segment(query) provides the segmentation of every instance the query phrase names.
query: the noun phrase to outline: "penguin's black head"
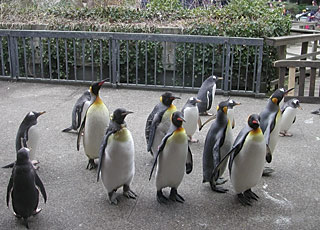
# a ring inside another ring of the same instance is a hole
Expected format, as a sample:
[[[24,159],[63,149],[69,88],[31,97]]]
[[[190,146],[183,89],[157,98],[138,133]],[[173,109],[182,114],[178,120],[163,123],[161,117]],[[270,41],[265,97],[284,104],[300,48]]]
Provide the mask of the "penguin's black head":
[[[29,161],[29,154],[30,150],[27,148],[24,147],[20,149],[17,153],[17,157],[16,164],[23,164]]]
[[[248,124],[251,128],[255,130],[255,129],[259,128],[260,124],[260,116],[257,114],[253,114],[249,116],[248,120]]]
[[[231,99],[229,99],[228,102],[228,108],[231,109],[235,106],[237,105],[241,105],[241,103],[237,103],[237,102]]]
[[[160,100],[164,105],[169,106],[172,104],[173,100],[178,99],[182,99],[179,97],[175,96],[170,92],[165,92],[165,93],[161,95]]]
[[[295,88],[288,89],[290,90],[286,90],[283,88],[279,88],[281,89],[278,89],[272,94],[270,98],[273,103],[277,105],[279,105],[284,96],[292,90]]]
[[[223,114],[227,114],[229,102],[229,100],[225,101],[220,102],[218,106],[217,107],[217,114],[219,111],[225,113]]]
[[[112,120],[121,125],[122,124],[124,123],[124,120],[127,115],[134,112],[128,111],[122,108],[119,108],[115,110],[113,114]]]
[[[175,126],[179,128],[180,127],[182,126],[183,121],[185,121],[185,120],[182,113],[179,111],[177,111],[173,113],[171,118],[172,122]]]
[[[37,118],[41,115],[47,112],[43,111],[44,112],[37,112],[31,111],[33,112],[29,112],[25,117],[23,121],[23,123],[27,124],[25,125],[30,125],[30,126],[38,124],[37,123]]]
[[[187,103],[192,105],[196,105],[196,104],[201,102],[201,100],[200,100],[195,97],[190,97],[187,102]]]
[[[102,82],[99,82],[92,84],[90,88],[90,92],[97,96],[99,95],[99,91],[101,87],[105,81],[100,81]]]

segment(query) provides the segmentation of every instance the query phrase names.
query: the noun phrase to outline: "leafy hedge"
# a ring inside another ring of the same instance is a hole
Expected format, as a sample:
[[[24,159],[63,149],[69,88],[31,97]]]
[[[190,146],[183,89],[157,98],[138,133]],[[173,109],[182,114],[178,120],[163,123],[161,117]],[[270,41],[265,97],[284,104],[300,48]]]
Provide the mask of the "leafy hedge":
[[[2,23],[0,28],[27,28],[31,25],[45,25],[45,29],[58,30],[78,30],[99,31],[160,33],[159,27],[170,26],[175,26],[183,28],[183,34],[190,34],[220,36],[249,37],[263,37],[288,35],[291,27],[290,18],[282,15],[282,10],[280,7],[272,9],[268,8],[267,0],[230,0],[229,4],[220,9],[216,7],[188,9],[183,8],[179,0],[151,0],[145,9],[137,9],[133,7],[104,7],[88,8],[84,7],[80,8],[68,3],[69,1],[63,1],[54,5],[46,6],[32,5],[21,7],[18,2],[9,2],[0,4],[1,8],[0,20]],[[277,60],[275,48],[264,46],[264,52],[262,78],[268,88],[269,82],[275,78],[275,70],[271,67],[272,61]],[[145,53],[142,49],[140,53]],[[203,55],[199,52],[198,56]],[[30,19],[26,22],[26,18]],[[150,45],[150,48],[155,45]]]

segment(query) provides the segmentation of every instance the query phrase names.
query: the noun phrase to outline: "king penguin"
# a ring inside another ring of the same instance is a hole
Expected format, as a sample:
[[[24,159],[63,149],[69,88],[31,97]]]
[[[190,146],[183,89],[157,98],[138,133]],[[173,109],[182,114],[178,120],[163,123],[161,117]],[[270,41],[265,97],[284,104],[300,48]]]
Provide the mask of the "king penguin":
[[[199,141],[192,138],[197,128],[197,126],[199,123],[199,112],[197,107],[197,103],[200,103],[201,101],[194,97],[192,97],[188,99],[186,103],[183,107],[181,111],[183,114],[185,121],[183,124],[183,126],[186,132],[190,142],[191,142],[195,143]]]
[[[34,216],[42,210],[38,208],[39,198],[39,189],[44,199],[44,202],[46,202],[47,198],[46,192],[43,184],[36,172],[32,164],[29,159],[29,149],[24,147],[17,152],[17,159],[14,165],[10,179],[7,188],[7,193],[6,200],[8,208],[11,195],[14,214],[17,218],[23,218],[26,226],[29,229],[27,220],[30,216]]]
[[[170,92],[166,92],[161,95],[159,104],[157,104],[149,115],[146,122],[145,133],[146,140],[147,144],[147,151],[151,153],[152,156],[157,152],[159,144],[160,144],[162,139],[166,134],[170,126],[170,118],[173,112],[177,110],[175,105],[172,102],[176,99],[180,99],[180,97],[175,96]]]
[[[103,81],[96,83],[92,84],[90,88],[91,99],[89,108],[88,108],[84,119],[81,125],[80,129],[78,133],[77,144],[77,149],[79,152],[80,144],[80,139],[83,134],[83,144],[85,153],[89,159],[87,167],[90,170],[97,167],[93,159],[99,158],[99,151],[103,137],[105,133],[110,121],[109,112],[106,106],[103,102],[99,95],[99,91],[104,82]]]
[[[72,130],[73,130],[77,131],[80,126],[83,119],[85,115],[86,111],[90,104],[91,99],[90,90],[86,90],[82,95],[76,102],[73,108],[72,113],[72,123],[70,127],[63,130],[61,131],[64,132],[69,132]]]
[[[272,161],[272,155],[279,139],[280,128],[282,115],[279,105],[285,95],[293,89],[285,90],[284,88],[280,88],[275,91],[269,98],[266,106],[263,110],[259,115],[261,119],[260,126],[264,135],[267,147],[266,161],[269,163]],[[267,167],[264,171],[264,175],[268,175],[274,171],[272,168]]]
[[[182,203],[184,202],[184,198],[178,194],[177,190],[184,176],[184,170],[187,174],[191,173],[193,166],[192,155],[190,149],[188,145],[188,138],[184,128],[181,126],[184,120],[183,115],[180,111],[177,111],[172,114],[171,121],[171,125],[169,130],[166,135],[163,139],[156,154],[154,162],[150,175],[149,180],[151,179],[155,166],[157,166],[155,180],[156,178],[157,200],[160,203],[167,203],[168,198],[163,195],[162,189],[167,187],[171,188],[169,199],[175,202],[176,201]]]
[[[300,105],[299,100],[295,98],[294,98],[290,100],[286,102],[285,102],[281,108],[282,117],[281,122],[280,132],[280,136],[292,136],[292,134],[290,133],[288,133],[288,131],[296,119],[297,108],[302,109]]]
[[[201,102],[197,104],[199,111],[200,115],[213,115],[208,112],[210,110],[212,105],[214,101],[215,94],[216,88],[216,80],[217,80],[216,76],[210,76],[204,81],[203,82],[198,92],[197,97]]]
[[[38,117],[45,113],[45,111],[41,112],[33,112],[35,111],[27,113],[27,114],[24,118],[19,127],[16,137],[16,154],[21,148],[25,147],[30,149],[29,153],[29,157],[36,170],[39,166],[35,166],[40,162],[36,160],[35,159],[36,151],[38,146],[40,134],[37,124],[37,121]],[[3,167],[4,168],[11,168],[14,166],[14,162],[9,164]]]
[[[225,159],[217,174],[212,176],[212,173],[214,169],[224,157],[228,153],[232,147],[233,141],[233,137],[231,123],[227,116],[229,100],[227,100],[219,103],[217,107],[217,115],[216,120],[212,123],[210,128],[208,131],[205,141],[203,153],[203,183],[209,182],[212,190],[217,192],[224,193],[229,190],[216,186],[227,182],[221,178],[227,166],[228,159]]]
[[[228,119],[230,120],[232,127],[233,130],[235,126],[234,110],[234,106],[239,105],[241,105],[241,103],[238,103],[232,99],[229,99],[228,108]]]
[[[231,155],[229,162],[229,170],[231,182],[240,202],[244,205],[251,205],[251,200],[257,200],[259,197],[250,189],[253,187],[260,181],[264,167],[264,165],[266,154],[266,143],[261,128],[259,127],[260,123],[260,117],[256,114],[251,114],[248,119],[247,124],[240,132],[236,138],[232,148],[226,156],[214,170],[213,175],[217,173],[222,166],[222,162]]]
[[[133,179],[135,173],[134,152],[134,144],[131,132],[127,128],[126,122],[124,120],[126,116],[133,112],[120,108],[114,111],[111,121],[103,140],[99,153],[99,162],[97,180],[98,182],[101,171],[101,178],[108,195],[110,203],[116,205],[118,201],[115,193],[119,187],[123,187],[123,195],[129,198],[136,199],[137,195],[130,189],[130,185]]]

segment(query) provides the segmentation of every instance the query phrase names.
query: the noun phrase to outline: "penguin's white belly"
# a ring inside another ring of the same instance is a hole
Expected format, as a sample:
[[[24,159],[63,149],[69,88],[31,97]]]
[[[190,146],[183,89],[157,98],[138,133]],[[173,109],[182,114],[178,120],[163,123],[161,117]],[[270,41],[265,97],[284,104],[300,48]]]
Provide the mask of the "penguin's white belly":
[[[195,106],[193,107],[189,107],[184,110],[184,117],[185,121],[183,124],[183,126],[187,134],[187,135],[191,136],[196,132],[199,116],[199,112],[197,107]]]
[[[108,193],[116,189],[117,189],[125,184],[129,186],[133,178],[135,172],[134,155],[134,143],[131,135],[129,131],[128,139],[125,141],[121,141],[115,140],[114,135],[110,136],[108,142],[105,152],[104,158],[102,159],[101,174],[101,178],[104,185]]]
[[[224,158],[227,153],[231,150],[233,143],[234,140],[233,139],[232,131],[230,126],[229,123],[227,128],[225,136],[225,140],[223,144],[220,149],[220,160]],[[228,157],[222,164],[222,165],[219,171],[219,178],[223,174],[226,168],[228,161]]]
[[[234,124],[234,109],[232,108],[229,109],[228,107],[227,116],[231,124],[232,127]]]
[[[185,170],[185,166],[187,158],[188,148],[187,138],[185,137],[183,142],[179,143],[175,141],[170,140],[171,136],[167,141],[166,145],[159,157],[157,166],[156,177],[156,186],[157,190],[159,190],[166,187],[177,188],[180,184],[183,178]]]
[[[34,125],[30,127],[28,131],[28,137],[27,146],[30,150],[29,156],[30,160],[34,160],[35,158],[35,154],[37,150],[40,134],[38,129],[36,125]]]
[[[277,143],[279,139],[279,136],[281,124],[281,119],[282,121],[281,116],[282,118],[280,110],[277,114],[276,120],[276,124],[273,130],[270,134],[269,147],[271,151],[271,153],[273,153]]]
[[[297,110],[297,109],[290,107],[288,107],[284,112],[282,115],[281,123],[281,127],[280,130],[283,131],[288,131],[293,123],[294,120],[296,116]]]
[[[241,193],[255,186],[259,181],[261,179],[264,166],[266,152],[266,148],[265,141],[262,134],[257,140],[253,140],[252,136],[248,136],[250,135],[249,133],[241,150],[238,154],[233,161],[231,172],[231,176],[230,174],[232,184],[236,193]]]
[[[109,117],[109,113],[105,105],[101,104],[97,106],[90,106],[88,110],[85,125],[83,141],[84,149],[86,154],[89,158],[90,159],[94,159],[99,157],[99,151],[103,137],[105,133],[107,127],[108,127],[110,119]]]
[[[216,88],[216,84],[214,84],[212,88],[212,106],[214,103],[215,94]]]

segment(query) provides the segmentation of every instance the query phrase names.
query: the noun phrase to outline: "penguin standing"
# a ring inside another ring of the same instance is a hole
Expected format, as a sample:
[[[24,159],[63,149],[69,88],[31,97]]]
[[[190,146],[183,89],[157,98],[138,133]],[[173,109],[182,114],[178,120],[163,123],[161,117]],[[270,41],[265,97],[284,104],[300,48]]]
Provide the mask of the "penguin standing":
[[[101,171],[101,178],[104,186],[107,191],[109,198],[110,204],[117,204],[117,200],[115,192],[119,188],[123,186],[123,194],[129,198],[136,199],[137,195],[129,188],[135,173],[134,156],[134,143],[130,132],[127,128],[126,123],[124,120],[126,116],[133,112],[131,112],[121,108],[114,111],[110,124],[107,130],[100,148],[99,157],[99,161],[97,181],[99,180],[100,173]]]
[[[275,91],[268,100],[267,105],[264,109],[259,115],[261,119],[260,122],[260,126],[264,135],[267,147],[266,161],[269,163],[272,161],[272,155],[279,139],[280,128],[282,115],[281,116],[281,111],[279,105],[284,96],[294,88],[287,90],[280,88]],[[273,172],[274,170],[268,167],[264,171],[264,175],[267,175]]]
[[[217,108],[217,115],[216,119],[212,124],[207,134],[204,146],[203,155],[203,183],[209,182],[212,190],[217,192],[224,193],[229,190],[216,186],[222,184],[227,181],[221,178],[227,166],[228,159],[225,159],[222,165],[215,175],[212,176],[212,173],[215,168],[230,150],[232,148],[233,140],[232,130],[231,123],[227,116],[229,100],[220,102]]]
[[[159,144],[160,144],[162,139],[166,134],[170,126],[170,118],[173,112],[177,110],[175,106],[171,103],[176,99],[180,99],[180,97],[175,96],[170,92],[164,92],[160,98],[160,103],[155,106],[153,110],[149,115],[146,122],[145,133],[146,140],[147,144],[147,151],[151,153],[152,156],[157,152]]]
[[[222,162],[231,155],[229,162],[229,170],[231,182],[240,202],[244,205],[251,205],[251,200],[257,200],[259,197],[250,189],[253,187],[260,181],[264,167],[265,158],[266,154],[266,143],[261,128],[259,127],[260,123],[260,118],[258,114],[253,114],[249,116],[247,124],[240,132],[236,138],[232,148],[229,152],[213,172],[213,175],[217,173],[223,165]]]
[[[320,107],[319,109],[312,111],[311,114],[320,115]]]
[[[160,203],[167,203],[168,198],[163,195],[162,189],[167,187],[171,188],[169,199],[175,201],[182,203],[184,202],[184,198],[178,194],[177,190],[183,178],[185,169],[187,174],[191,173],[193,165],[191,152],[188,143],[188,138],[182,124],[184,120],[182,112],[177,111],[172,114],[172,122],[169,130],[167,134],[163,139],[156,155],[149,179],[150,180],[154,169],[157,164],[156,174],[155,179],[156,177],[157,201]]]
[[[90,170],[97,167],[93,159],[99,158],[99,151],[101,143],[107,127],[108,127],[110,121],[108,109],[99,96],[99,91],[104,82],[103,81],[96,83],[92,84],[90,88],[91,99],[89,108],[88,108],[84,119],[82,123],[78,134],[77,143],[77,149],[79,152],[80,144],[80,139],[83,134],[83,144],[85,153],[89,159],[87,167]]]
[[[191,142],[195,143],[199,141],[192,138],[197,128],[197,126],[199,122],[199,112],[197,107],[197,103],[201,102],[201,101],[194,97],[190,97],[192,98],[189,98],[185,105],[183,106],[182,111],[185,121],[183,124],[183,126],[186,132],[190,142]]]
[[[82,95],[76,102],[73,108],[72,113],[72,123],[70,127],[63,130],[61,131],[64,132],[69,132],[72,130],[73,130],[77,131],[81,124],[83,118],[84,118],[86,111],[90,104],[91,97],[90,92],[90,90],[86,90]]]
[[[281,108],[282,117],[281,122],[280,132],[280,136],[292,136],[292,134],[288,133],[288,131],[293,123],[295,122],[296,118],[297,108],[302,109],[300,105],[299,100],[295,98],[294,98],[283,104],[283,105]]]
[[[227,115],[229,120],[230,120],[232,127],[233,130],[235,126],[234,110],[234,106],[239,105],[241,105],[241,103],[237,103],[237,102],[231,99],[229,99],[228,108],[228,113]]]
[[[197,97],[201,102],[197,104],[199,111],[200,115],[213,115],[208,112],[210,110],[212,105],[214,101],[215,94],[216,88],[216,80],[217,80],[216,76],[210,76],[204,81],[203,82],[198,92]]]
[[[12,198],[12,203],[14,214],[17,218],[23,218],[26,226],[28,229],[28,223],[27,219],[31,216],[34,216],[42,210],[38,208],[39,198],[39,189],[44,199],[44,202],[46,202],[47,198],[46,192],[44,186],[36,172],[32,164],[29,159],[29,149],[22,147],[17,153],[17,159],[14,165],[7,189],[7,195],[6,200],[8,208],[9,206],[10,195]]]

